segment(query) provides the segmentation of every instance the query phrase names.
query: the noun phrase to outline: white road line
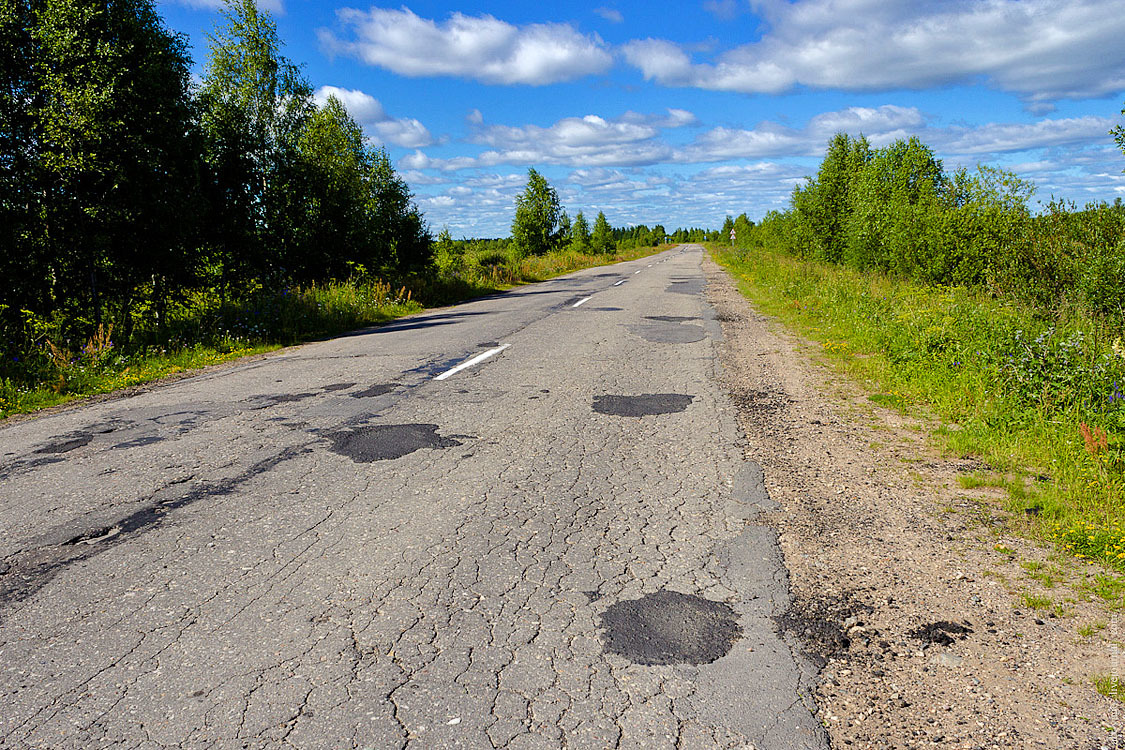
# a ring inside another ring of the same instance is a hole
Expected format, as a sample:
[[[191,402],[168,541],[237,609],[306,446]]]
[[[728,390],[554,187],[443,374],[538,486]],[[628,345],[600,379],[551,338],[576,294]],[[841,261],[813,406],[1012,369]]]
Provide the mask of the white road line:
[[[593,298],[588,296],[578,301],[571,306],[577,308],[578,307]]]
[[[614,283],[613,286],[618,286],[624,283],[627,280],[623,279],[619,281]]]
[[[634,272],[634,275],[638,274],[642,271],[640,270],[638,270]]]
[[[486,351],[462,363],[435,377],[434,380],[439,381],[443,380],[465,369],[481,362],[488,358],[493,356],[509,347],[509,343]]]

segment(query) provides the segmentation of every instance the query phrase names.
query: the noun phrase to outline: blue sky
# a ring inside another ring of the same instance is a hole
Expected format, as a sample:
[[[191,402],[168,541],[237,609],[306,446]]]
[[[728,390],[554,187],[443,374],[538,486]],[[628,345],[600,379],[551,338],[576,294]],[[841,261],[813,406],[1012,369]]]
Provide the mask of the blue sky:
[[[608,0],[603,4],[511,2],[413,2],[405,5],[264,0],[259,4],[273,13],[288,57],[302,66],[319,96],[339,96],[372,140],[386,146],[435,232],[446,225],[455,237],[505,236],[529,166],[540,170],[556,188],[568,213],[604,211],[613,225],[718,226],[725,215],[746,212],[752,219],[786,205],[792,188],[815,169],[828,138],[837,131],[865,134],[877,146],[914,134],[934,148],[948,169],[984,163],[1009,169],[1037,184],[1037,202],[1060,196],[1080,203],[1125,197],[1125,158],[1108,135],[1125,101],[1125,19],[1120,0],[949,0],[927,3],[906,0],[689,0],[673,3]],[[159,0],[169,28],[189,35],[198,69],[202,70],[219,0]]]

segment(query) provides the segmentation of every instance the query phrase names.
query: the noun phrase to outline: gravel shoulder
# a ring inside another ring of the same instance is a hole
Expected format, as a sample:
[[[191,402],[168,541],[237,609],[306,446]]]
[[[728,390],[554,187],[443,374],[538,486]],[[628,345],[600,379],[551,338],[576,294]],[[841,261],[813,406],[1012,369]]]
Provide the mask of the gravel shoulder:
[[[746,439],[746,457],[763,466],[768,491],[782,508],[762,518],[776,527],[792,585],[792,609],[777,623],[821,668],[815,695],[820,721],[827,727],[834,748],[1113,748],[1125,745],[1125,705],[1095,692],[1093,676],[1114,674],[1114,646],[1125,638],[1125,618],[1109,610],[1090,590],[1100,568],[1061,556],[1012,532],[1022,521],[1004,510],[996,491],[961,489],[957,476],[983,468],[974,458],[945,455],[927,436],[929,424],[871,404],[864,389],[817,361],[818,345],[787,332],[777,321],[757,313],[722,269],[706,257],[707,296],[723,326],[722,373]]]

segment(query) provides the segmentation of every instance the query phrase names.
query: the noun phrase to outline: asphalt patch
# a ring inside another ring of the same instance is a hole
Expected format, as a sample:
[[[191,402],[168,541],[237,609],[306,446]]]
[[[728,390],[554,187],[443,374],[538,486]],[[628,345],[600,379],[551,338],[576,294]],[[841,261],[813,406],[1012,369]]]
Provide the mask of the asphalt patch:
[[[253,409],[258,410],[272,407],[282,403],[298,402],[319,395],[319,392],[301,392],[303,393],[283,394],[270,394],[252,397],[259,402]]]
[[[158,435],[148,435],[134,438],[114,445],[112,449],[130,449],[158,443],[166,439],[165,437]]]
[[[93,436],[91,433],[76,433],[34,451],[37,454],[57,454],[66,453],[87,445],[91,440]]]
[[[702,279],[692,279],[690,280],[673,280],[666,289],[667,292],[691,295],[698,295],[702,293],[704,288]]]
[[[642,324],[628,326],[631,332],[647,341],[655,343],[693,343],[705,339],[705,331],[699,325],[682,325]]]
[[[323,386],[321,390],[324,392],[331,392],[348,389],[356,385],[354,382],[346,382],[344,383],[339,383]]]
[[[375,384],[361,391],[350,394],[353,398],[371,398],[381,396],[394,390],[396,384]]]
[[[599,413],[616,416],[637,417],[682,412],[693,400],[694,396],[682,394],[642,394],[634,396],[614,395],[595,396],[593,402],[593,410]]]
[[[743,633],[736,614],[728,604],[678,592],[663,590],[638,599],[619,602],[609,607],[601,616],[605,650],[641,665],[704,664],[713,662],[727,654]]]
[[[940,621],[922,626],[910,632],[910,635],[926,643],[944,646],[952,645],[957,639],[962,639],[973,632],[967,620],[964,624],[953,623],[948,621]]]
[[[697,317],[687,316],[678,316],[656,315],[654,316],[645,316],[645,320],[651,320],[665,322],[680,323],[699,319]]]
[[[345,456],[357,463],[370,463],[376,461],[396,459],[423,448],[444,448],[458,446],[462,443],[451,437],[443,437],[437,434],[438,426],[433,424],[400,424],[368,426],[346,432],[338,433],[330,438],[333,442],[332,451]]]

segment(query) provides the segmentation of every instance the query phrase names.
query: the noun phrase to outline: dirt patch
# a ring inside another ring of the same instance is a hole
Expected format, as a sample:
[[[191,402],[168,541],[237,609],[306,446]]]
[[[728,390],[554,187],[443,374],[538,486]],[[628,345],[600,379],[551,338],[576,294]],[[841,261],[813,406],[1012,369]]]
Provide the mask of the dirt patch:
[[[727,604],[673,591],[662,590],[638,599],[619,602],[609,607],[601,616],[606,651],[643,665],[692,664],[710,663],[727,654],[742,632],[735,611]]]
[[[693,400],[693,396],[682,394],[643,394],[634,396],[616,395],[594,396],[593,410],[599,413],[616,416],[637,417],[683,412]]]
[[[1125,640],[1125,631],[1089,591],[1097,569],[1010,533],[1026,516],[1008,510],[994,489],[963,490],[958,477],[989,468],[972,457],[944,455],[927,436],[934,424],[923,415],[907,416],[869,400],[869,393],[816,361],[822,347],[794,335],[753,309],[722,270],[706,258],[707,296],[723,325],[722,372],[746,439],[745,457],[762,465],[769,494],[782,508],[760,518],[776,527],[790,579],[793,608],[778,620],[779,631],[823,666],[814,699],[835,748],[1095,748],[1116,746],[1125,715],[1122,704],[1096,693],[1090,677],[1112,672],[1111,642]],[[1082,635],[1091,623],[1102,623],[1094,636]]]

